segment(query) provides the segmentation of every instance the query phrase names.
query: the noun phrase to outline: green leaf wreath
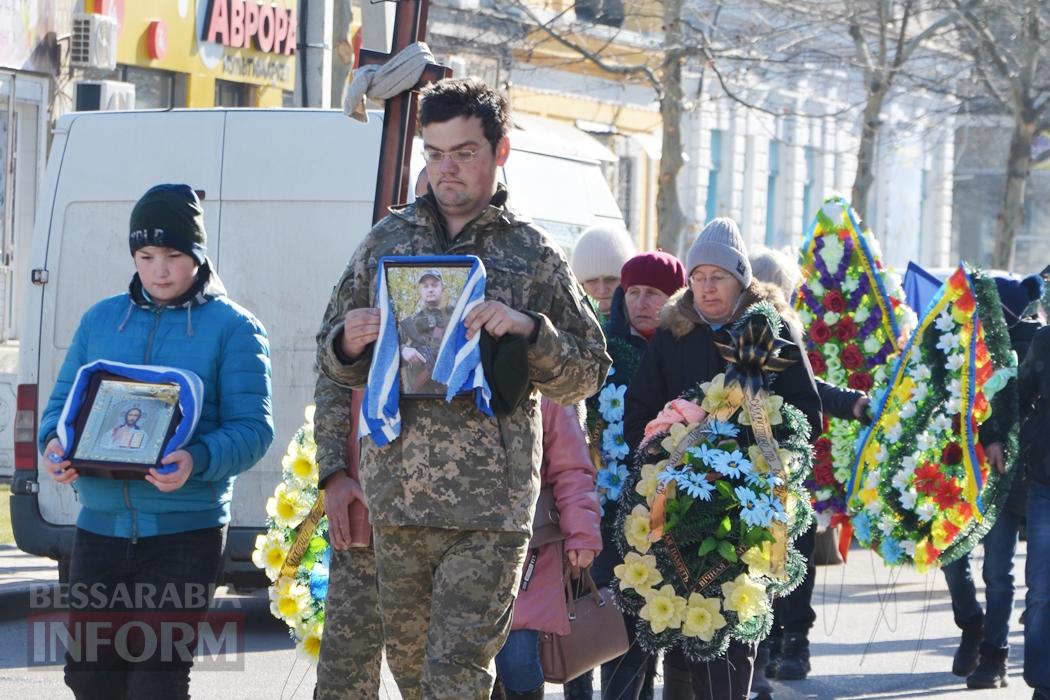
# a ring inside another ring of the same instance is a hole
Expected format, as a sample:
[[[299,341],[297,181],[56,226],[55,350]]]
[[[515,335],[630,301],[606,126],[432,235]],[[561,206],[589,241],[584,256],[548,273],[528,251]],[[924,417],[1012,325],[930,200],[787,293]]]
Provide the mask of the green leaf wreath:
[[[791,543],[810,526],[813,515],[803,484],[811,469],[810,427],[803,413],[774,393],[777,371],[790,363],[781,350],[789,344],[777,339],[783,323],[771,304],[764,302],[754,305],[727,331],[735,349],[726,371],[671,402],[648,426],[620,501],[616,541],[625,562],[615,568],[620,607],[638,616],[637,639],[648,652],[677,646],[693,661],[723,657],[731,638],[750,643],[766,637],[772,624],[770,596],[787,594],[805,575],[805,561]],[[774,451],[784,479],[760,447],[745,400],[757,390],[774,439],[766,446]],[[777,551],[783,551],[784,562],[777,562]]]

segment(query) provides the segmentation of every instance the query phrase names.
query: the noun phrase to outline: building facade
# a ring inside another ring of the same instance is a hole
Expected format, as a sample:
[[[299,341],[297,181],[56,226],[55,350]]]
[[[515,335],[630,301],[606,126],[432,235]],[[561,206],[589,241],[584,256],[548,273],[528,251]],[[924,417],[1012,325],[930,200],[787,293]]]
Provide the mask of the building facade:
[[[80,82],[109,81],[123,85],[109,85],[104,96],[134,104],[134,108],[211,107],[278,107],[290,103],[297,82],[297,55],[300,43],[299,0],[278,0],[271,4],[246,0],[138,0],[131,2],[108,0],[83,0],[73,28],[74,41],[84,36],[88,46],[82,59],[73,54],[73,68],[79,68]],[[89,107],[96,96],[80,86],[75,97],[80,108]],[[116,36],[116,52],[108,52],[100,47]],[[120,89],[133,94],[133,102],[121,97]]]

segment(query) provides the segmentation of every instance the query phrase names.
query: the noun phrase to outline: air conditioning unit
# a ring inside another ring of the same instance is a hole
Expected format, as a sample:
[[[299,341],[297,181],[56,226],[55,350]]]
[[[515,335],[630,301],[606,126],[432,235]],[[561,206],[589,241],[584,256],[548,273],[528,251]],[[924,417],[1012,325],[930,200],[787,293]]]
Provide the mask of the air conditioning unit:
[[[118,25],[116,19],[108,15],[98,14],[75,13],[73,17],[70,52],[70,64],[75,67],[113,70],[117,64]]]
[[[100,81],[81,81],[76,84],[75,91],[75,111],[96,111],[133,110],[135,106],[135,84],[117,81],[102,80]]]

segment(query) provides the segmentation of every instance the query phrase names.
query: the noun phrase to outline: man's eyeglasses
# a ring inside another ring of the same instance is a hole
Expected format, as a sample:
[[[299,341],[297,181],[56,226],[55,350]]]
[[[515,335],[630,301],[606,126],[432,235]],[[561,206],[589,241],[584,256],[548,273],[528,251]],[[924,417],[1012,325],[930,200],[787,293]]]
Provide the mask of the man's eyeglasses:
[[[468,149],[460,149],[453,151],[447,152],[436,149],[423,148],[423,154],[428,163],[433,164],[439,164],[443,162],[446,156],[451,158],[454,163],[459,164],[463,164],[471,162],[475,159],[480,151],[478,148]]]

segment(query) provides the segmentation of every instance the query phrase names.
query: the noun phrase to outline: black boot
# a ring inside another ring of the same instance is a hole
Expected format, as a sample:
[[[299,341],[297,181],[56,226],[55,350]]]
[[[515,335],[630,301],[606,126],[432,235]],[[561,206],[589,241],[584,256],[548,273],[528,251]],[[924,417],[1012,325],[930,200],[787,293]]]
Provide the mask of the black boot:
[[[490,695],[490,700],[506,700],[506,694],[501,679],[497,677]]]
[[[780,661],[776,676],[777,680],[804,680],[811,669],[808,636],[804,633],[785,633]]]
[[[953,659],[952,673],[957,676],[967,677],[977,668],[981,643],[983,638],[983,617],[978,617],[961,626],[962,634],[960,642]]]
[[[516,692],[508,690],[505,691],[505,696],[507,700],[543,700],[545,693],[545,684],[541,684],[539,687],[531,691],[523,692]]]
[[[772,685],[766,676],[765,672],[769,659],[769,646],[764,642],[759,644],[755,663],[755,667],[752,680],[751,690],[754,695],[754,700],[771,700],[773,689]]]
[[[665,657],[663,668],[663,678],[664,682],[662,700],[694,700],[691,672],[687,669],[682,669],[668,663]]]
[[[982,643],[979,649],[979,661],[976,668],[967,678],[967,687],[973,689],[989,689],[1007,686],[1007,677],[1006,662],[1009,649],[1001,649]]]
[[[764,676],[769,679],[776,678],[779,667],[783,640],[782,636],[771,636],[759,644],[760,648],[765,647],[768,651],[767,661],[765,665]],[[756,663],[756,674],[759,669]]]
[[[592,700],[593,696],[593,671],[587,671],[587,672],[563,685],[563,696],[564,700]]]

